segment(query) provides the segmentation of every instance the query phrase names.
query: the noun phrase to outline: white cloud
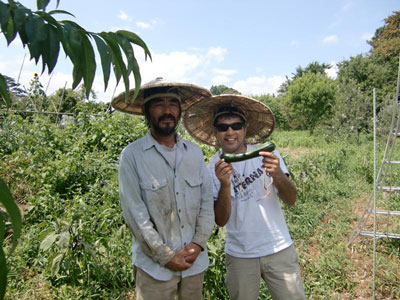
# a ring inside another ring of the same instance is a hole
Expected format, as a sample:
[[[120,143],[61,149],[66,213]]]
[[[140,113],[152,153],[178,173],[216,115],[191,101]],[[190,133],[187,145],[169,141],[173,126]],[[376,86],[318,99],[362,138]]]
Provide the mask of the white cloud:
[[[119,13],[118,18],[122,20],[127,21],[131,20],[127,14],[123,11],[121,10]]]
[[[329,44],[336,43],[338,42],[338,38],[337,35],[330,35],[328,36],[323,39],[323,43],[325,44]]]
[[[227,53],[227,49],[222,47],[211,47],[208,49],[207,56],[207,57],[211,59],[215,59],[218,63],[222,62],[224,59],[225,54]]]
[[[136,26],[143,29],[147,29],[151,27],[151,24],[143,22],[136,22]]]
[[[153,28],[158,25],[162,23],[160,20],[155,18],[148,22],[146,22],[140,21],[136,22],[136,26],[142,29],[149,29]]]
[[[290,46],[295,46],[299,45],[299,42],[297,40],[293,40],[290,42]]]
[[[259,77],[250,77],[245,80],[241,80],[234,83],[233,88],[239,91],[245,95],[253,95],[272,94],[276,93],[278,89],[281,85],[287,78],[280,76],[265,77],[264,75]]]

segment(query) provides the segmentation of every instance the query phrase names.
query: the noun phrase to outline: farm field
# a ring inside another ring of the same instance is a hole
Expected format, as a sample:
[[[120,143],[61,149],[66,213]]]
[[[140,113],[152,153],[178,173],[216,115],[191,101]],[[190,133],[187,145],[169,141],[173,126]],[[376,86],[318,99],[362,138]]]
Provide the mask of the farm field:
[[[120,152],[130,142],[142,136],[147,130],[142,119],[117,113],[107,115],[101,114],[88,118],[84,113],[62,126],[57,125],[51,117],[33,117],[24,119],[16,115],[7,116],[0,130],[0,175],[7,183],[23,215],[23,231],[16,250],[6,259],[9,266],[8,288],[5,299],[15,300],[40,299],[134,299],[131,260],[131,235],[123,221],[118,196],[117,165]],[[356,226],[372,191],[373,175],[373,141],[371,136],[361,136],[359,142],[342,139],[318,130],[311,135],[306,131],[290,131],[276,130],[270,138],[284,157],[298,190],[298,200],[293,207],[285,208],[286,221],[299,254],[307,299],[372,299],[372,276],[373,242],[365,238],[358,237],[355,244],[348,246],[348,241]],[[399,240],[380,239],[377,243],[376,299],[400,299],[400,287]],[[223,248],[224,228],[214,231],[209,241],[210,265],[205,278],[204,293],[205,299],[229,299],[223,282],[225,273]],[[391,197],[391,210],[400,210],[400,197]],[[384,136],[379,140],[378,161],[382,156],[386,140]],[[212,156],[216,149],[202,146],[206,159]],[[263,285],[259,299],[270,299],[267,289]],[[179,132],[186,138],[191,139],[180,127]],[[6,243],[4,252],[10,253]],[[12,233],[5,238],[10,241]]]

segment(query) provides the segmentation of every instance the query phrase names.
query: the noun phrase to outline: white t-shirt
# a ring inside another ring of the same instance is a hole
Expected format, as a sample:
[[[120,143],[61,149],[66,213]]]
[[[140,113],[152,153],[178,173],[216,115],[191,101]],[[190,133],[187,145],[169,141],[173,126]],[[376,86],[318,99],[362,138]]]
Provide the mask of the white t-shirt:
[[[226,225],[227,233],[226,239],[225,252],[234,257],[250,258],[259,257],[272,254],[280,251],[290,246],[292,242],[281,208],[281,204],[274,187],[271,183],[270,175],[263,170],[262,156],[240,162],[232,163],[235,173],[231,177],[231,215]],[[220,182],[215,174],[215,164],[220,160],[218,151],[211,159],[208,166],[213,180],[213,190],[214,200],[217,200],[218,194],[220,187]],[[285,164],[279,152],[275,150],[274,154],[278,156],[280,160],[280,166],[283,172],[287,174],[289,173]],[[258,146],[252,145],[247,145],[247,151],[255,148]],[[267,186],[269,193],[264,187],[264,179],[266,188]]]

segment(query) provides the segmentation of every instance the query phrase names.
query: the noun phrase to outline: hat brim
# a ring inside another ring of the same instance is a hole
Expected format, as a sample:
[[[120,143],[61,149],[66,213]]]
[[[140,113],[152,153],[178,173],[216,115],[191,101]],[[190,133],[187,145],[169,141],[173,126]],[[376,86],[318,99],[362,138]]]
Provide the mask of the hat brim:
[[[169,81],[162,78],[158,78],[143,85],[140,89],[136,99],[132,100],[135,90],[133,89],[129,91],[129,95],[127,98],[125,92],[120,93],[119,95],[113,98],[111,104],[115,109],[125,113],[140,115],[144,115],[143,107],[145,96],[145,92],[154,88],[168,88],[166,89],[178,95],[181,101],[181,107],[182,111],[186,110],[191,105],[201,100],[201,99],[210,97],[211,93],[208,89],[192,84],[182,83]]]
[[[247,121],[247,126],[246,141],[251,144],[259,143],[265,140],[272,132],[275,125],[275,121],[273,113],[269,107],[261,102],[251,98],[239,95],[235,95],[225,94],[204,99],[190,106],[183,115],[183,122],[185,127],[189,134],[199,141],[212,146],[219,146],[215,135],[215,131],[213,123],[214,114],[217,109],[222,106],[232,105],[243,112]]]

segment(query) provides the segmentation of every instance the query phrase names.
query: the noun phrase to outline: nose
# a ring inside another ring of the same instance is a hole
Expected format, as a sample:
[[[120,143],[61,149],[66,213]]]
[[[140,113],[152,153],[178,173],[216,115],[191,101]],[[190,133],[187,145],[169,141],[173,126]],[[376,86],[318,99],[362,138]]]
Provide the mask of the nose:
[[[234,131],[231,126],[229,126],[227,131],[225,131],[229,134],[235,133],[234,132]]]

